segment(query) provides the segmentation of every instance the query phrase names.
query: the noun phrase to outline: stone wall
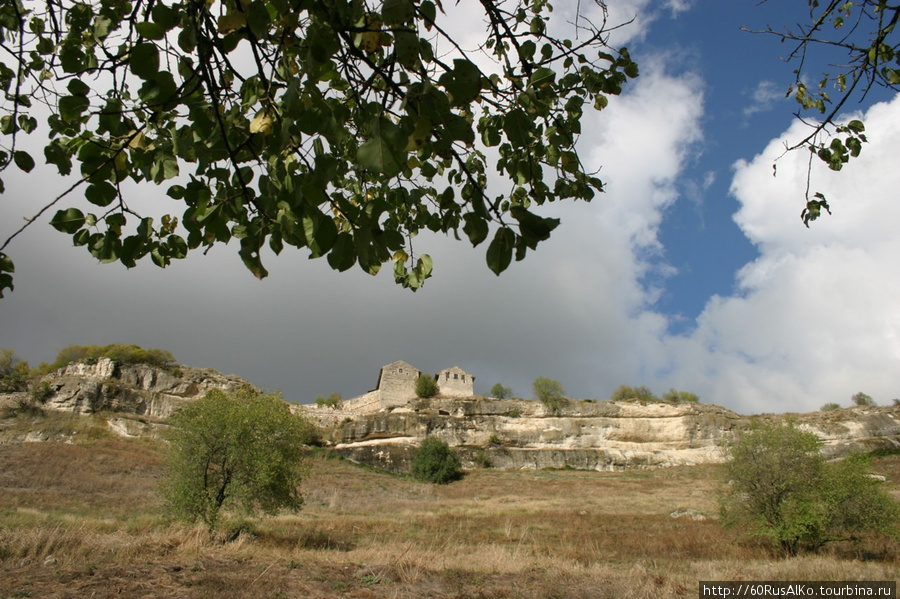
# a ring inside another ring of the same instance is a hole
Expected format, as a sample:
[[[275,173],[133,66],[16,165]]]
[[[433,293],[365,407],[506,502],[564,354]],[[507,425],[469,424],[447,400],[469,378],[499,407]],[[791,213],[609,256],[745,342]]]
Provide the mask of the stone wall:
[[[404,405],[417,398],[416,391],[416,381],[420,375],[420,371],[404,361],[398,361],[382,367],[377,390],[380,392],[381,407],[386,408]]]

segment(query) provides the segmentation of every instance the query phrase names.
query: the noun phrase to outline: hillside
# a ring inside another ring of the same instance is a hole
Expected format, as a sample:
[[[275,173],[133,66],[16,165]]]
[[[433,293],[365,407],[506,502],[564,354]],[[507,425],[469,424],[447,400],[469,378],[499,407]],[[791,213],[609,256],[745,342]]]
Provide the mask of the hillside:
[[[736,432],[749,427],[755,419],[790,419],[821,437],[829,455],[842,455],[853,449],[888,449],[900,447],[900,407],[860,407],[804,414],[745,416],[712,404],[623,401],[566,400],[553,411],[538,401],[518,399],[497,400],[479,397],[438,397],[427,400],[415,399],[378,407],[369,402],[345,402],[340,408],[297,406],[298,410],[322,427],[324,441],[346,457],[394,471],[406,471],[413,449],[427,436],[436,436],[457,448],[467,468],[484,467],[507,470],[555,468],[615,470],[715,463],[724,460],[723,449]],[[210,388],[232,389],[249,384],[238,377],[207,369],[153,366],[145,364],[119,364],[105,357],[89,363],[73,363],[33,382],[33,388],[44,392],[0,395],[0,407],[51,411],[79,415],[102,414],[109,430],[125,436],[153,434],[154,428],[181,406],[204,395]],[[42,440],[38,434],[0,424],[0,441]]]

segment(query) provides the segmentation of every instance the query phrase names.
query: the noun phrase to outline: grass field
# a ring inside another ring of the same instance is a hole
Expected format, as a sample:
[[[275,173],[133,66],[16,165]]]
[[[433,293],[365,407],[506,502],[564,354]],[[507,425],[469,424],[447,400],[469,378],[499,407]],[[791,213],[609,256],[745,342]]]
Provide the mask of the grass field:
[[[17,597],[54,598],[294,598],[515,598],[698,597],[698,580],[896,580],[900,571],[900,547],[890,541],[873,541],[864,546],[835,546],[819,555],[782,560],[756,545],[741,542],[717,523],[716,493],[721,470],[708,466],[612,473],[569,471],[504,472],[478,469],[452,485],[433,486],[363,468],[320,453],[309,457],[310,471],[304,483],[306,504],[300,513],[259,520],[229,521],[216,535],[166,519],[155,490],[165,470],[161,444],[94,434],[88,442],[0,444],[0,599]],[[891,492],[898,494],[900,455],[878,459],[875,470],[888,476]],[[707,515],[706,520],[670,516],[677,509]]]

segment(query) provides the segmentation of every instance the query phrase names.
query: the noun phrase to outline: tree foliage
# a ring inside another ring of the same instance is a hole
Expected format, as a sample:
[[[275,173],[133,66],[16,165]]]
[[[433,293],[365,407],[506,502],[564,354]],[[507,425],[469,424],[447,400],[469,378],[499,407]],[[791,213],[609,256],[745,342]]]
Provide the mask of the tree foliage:
[[[508,387],[504,386],[500,383],[497,383],[491,387],[490,393],[491,397],[498,399],[506,399],[512,397],[513,393],[512,389]]]
[[[314,428],[309,422],[291,412],[287,403],[279,396],[262,394],[248,387],[233,393],[213,390],[201,399],[187,405],[171,419],[169,474],[164,486],[164,493],[173,511],[181,517],[190,521],[200,520],[213,528],[222,509],[230,507],[239,508],[250,514],[260,512],[273,513],[280,509],[298,510],[303,502],[299,487],[303,473],[302,458],[303,445],[315,441]]]
[[[21,360],[14,350],[9,348],[0,350],[0,392],[8,393],[26,390],[30,373],[30,369],[27,362]]]
[[[321,395],[316,396],[315,402],[318,407],[329,407],[335,409],[340,409],[343,404],[343,398],[338,392],[333,392],[326,397]]]
[[[398,283],[415,291],[432,273],[432,258],[414,253],[413,237],[425,230],[466,237],[475,246],[493,235],[485,253],[488,267],[498,274],[550,236],[559,220],[538,215],[538,206],[562,199],[590,200],[603,184],[585,169],[575,149],[585,110],[602,109],[639,70],[625,49],[608,48],[604,6],[597,0],[601,19],[581,18],[571,25],[572,39],[551,36],[548,0],[524,0],[514,5],[488,0],[466,4],[475,22],[486,24],[482,44],[462,43],[447,32],[449,16],[441,0],[224,0],[217,2],[167,2],[148,0],[11,0],[0,4],[0,45],[9,59],[0,64],[0,86],[6,95],[0,111],[0,172],[12,167],[28,173],[36,164],[21,137],[37,132],[49,140],[42,150],[47,163],[75,183],[59,197],[46,199],[34,217],[55,208],[50,224],[102,262],[120,262],[130,268],[146,257],[161,268],[193,251],[236,240],[243,263],[256,277],[264,277],[263,251],[297,247],[341,272],[356,265],[372,275],[388,262]],[[132,184],[159,184],[172,202],[162,216],[139,213],[127,193]],[[0,245],[0,292],[12,286],[13,262],[4,252],[16,233]],[[58,206],[63,199],[77,193],[87,204]]]
[[[437,484],[446,484],[459,479],[461,475],[459,458],[447,443],[435,437],[426,437],[416,451],[412,463],[412,473],[413,477],[424,482],[429,482]]]
[[[851,398],[852,403],[856,406],[875,406],[876,404],[873,398],[869,395],[865,393],[861,392],[856,392]]]
[[[692,392],[673,389],[675,388],[670,388],[670,390],[664,393],[662,397],[662,401],[673,403],[699,403],[699,396]]]
[[[557,412],[565,400],[565,391],[561,383],[556,380],[543,377],[538,377],[533,382],[533,387],[534,397],[539,400],[553,413]]]
[[[435,396],[438,391],[438,386],[434,376],[426,373],[420,373],[420,374],[416,381],[416,386],[415,388],[417,396],[421,398],[429,398]]]
[[[827,412],[840,410],[841,408],[840,404],[833,402],[827,402],[821,406],[820,411]]]
[[[633,387],[626,385],[622,385],[613,392],[611,399],[613,401],[620,401],[635,400],[651,402],[659,401],[659,398],[646,386]]]
[[[110,344],[105,346],[93,345],[72,345],[64,347],[59,351],[55,360],[52,364],[42,366],[41,370],[48,373],[62,368],[73,362],[95,362],[100,358],[108,358],[120,364],[146,364],[160,368],[171,368],[175,362],[174,356],[170,351],[161,349],[146,349],[134,344]]]
[[[728,485],[721,499],[723,523],[739,526],[752,536],[770,541],[785,554],[793,555],[802,550],[816,550],[831,541],[856,540],[867,534],[896,534],[900,505],[879,486],[879,482],[868,476],[869,463],[864,456],[859,455],[836,462],[827,462],[820,452],[821,442],[816,435],[789,425],[765,423],[740,436],[730,449],[730,460],[727,466]]]
[[[771,34],[794,45],[786,60],[796,65],[794,82],[786,92],[797,101],[801,111],[813,113],[814,119],[799,118],[811,127],[807,136],[787,147],[788,151],[804,148],[833,170],[838,171],[852,158],[859,156],[867,140],[865,124],[860,120],[838,121],[841,112],[847,109],[851,100],[861,101],[874,88],[885,88],[893,92],[900,90],[900,31],[896,28],[900,17],[900,4],[886,0],[808,0],[809,21],[781,29],[768,28],[757,32]],[[806,204],[800,216],[807,226],[825,211],[830,214],[830,207],[826,197],[820,192],[812,193],[807,187]],[[819,73],[810,70],[827,63],[827,71]]]

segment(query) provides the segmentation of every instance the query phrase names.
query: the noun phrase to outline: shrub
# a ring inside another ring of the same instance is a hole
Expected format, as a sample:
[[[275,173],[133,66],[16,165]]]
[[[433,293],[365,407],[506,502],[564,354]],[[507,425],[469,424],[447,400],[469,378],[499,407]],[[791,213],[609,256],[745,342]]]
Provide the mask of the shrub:
[[[189,521],[201,520],[213,528],[223,507],[238,507],[248,514],[273,513],[282,508],[297,511],[303,503],[299,488],[303,471],[301,458],[304,444],[315,441],[315,429],[309,422],[291,412],[287,403],[279,396],[258,393],[248,387],[232,393],[214,390],[201,399],[191,403],[173,416],[171,423],[168,478],[163,485],[163,493],[175,515]]]
[[[816,550],[827,543],[840,540],[859,539],[862,534],[897,534],[897,522],[900,517],[900,505],[880,487],[878,482],[867,475],[868,463],[864,457],[857,456],[829,464],[820,453],[821,442],[816,435],[797,429],[792,425],[758,424],[750,431],[740,436],[730,449],[730,460],[727,466],[728,485],[720,500],[723,524],[743,528],[750,536],[770,541],[786,555],[793,555],[802,550]]]
[[[31,391],[31,397],[33,402],[41,404],[45,402],[54,394],[54,390],[48,381],[42,381],[39,385],[34,385]]]
[[[820,409],[820,411],[826,412],[839,410],[842,408],[838,403],[830,402],[823,405]]]
[[[651,402],[660,401],[647,386],[643,386],[637,387],[633,387],[625,385],[621,385],[611,396],[611,400],[615,401],[632,400],[637,400]]]
[[[18,357],[13,349],[4,349],[0,351],[0,392],[8,393],[22,391],[27,388],[30,371],[28,363],[22,360]]]
[[[859,406],[875,406],[876,404],[872,397],[862,392],[857,392],[850,398],[854,405]]]
[[[335,409],[341,409],[343,402],[343,398],[338,392],[333,392],[326,397],[319,395],[315,399],[317,407],[329,407]]]
[[[699,397],[695,394],[691,392],[672,389],[663,394],[662,399],[667,402],[674,403],[681,403],[685,402],[690,403],[699,403]]]
[[[490,393],[491,397],[498,399],[506,399],[512,397],[513,392],[511,388],[506,387],[499,383],[497,383],[491,388]]]
[[[104,346],[91,346],[73,345],[63,348],[58,354],[56,359],[52,364],[44,366],[46,374],[64,367],[73,362],[96,363],[99,358],[108,358],[120,364],[146,364],[165,369],[173,368],[175,359],[172,353],[167,350],[157,349],[146,349],[134,344],[112,344]]]
[[[416,451],[412,461],[412,476],[418,480],[438,484],[445,484],[457,480],[461,477],[460,462],[456,454],[447,443],[434,437],[426,437]]]
[[[421,373],[416,382],[416,393],[419,398],[429,398],[435,396],[438,391],[438,386],[433,376],[425,373]]]

